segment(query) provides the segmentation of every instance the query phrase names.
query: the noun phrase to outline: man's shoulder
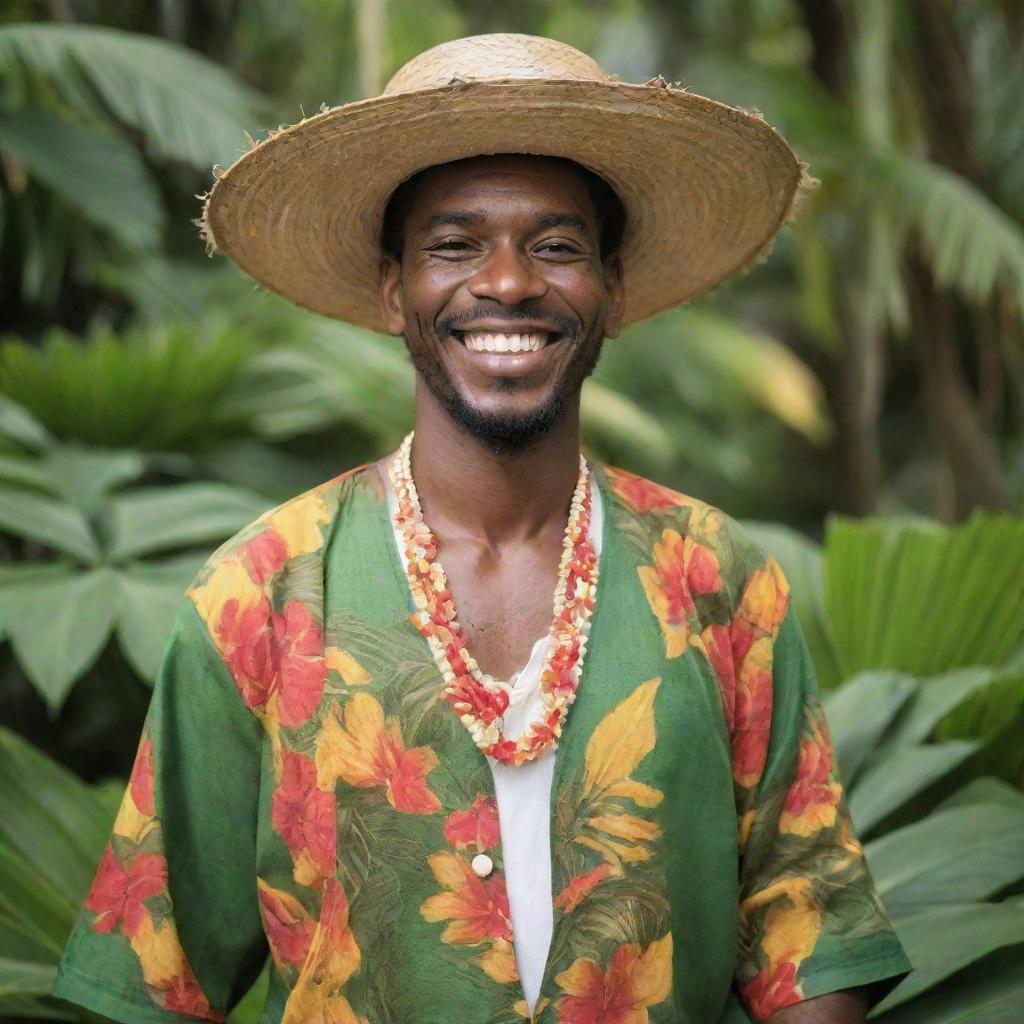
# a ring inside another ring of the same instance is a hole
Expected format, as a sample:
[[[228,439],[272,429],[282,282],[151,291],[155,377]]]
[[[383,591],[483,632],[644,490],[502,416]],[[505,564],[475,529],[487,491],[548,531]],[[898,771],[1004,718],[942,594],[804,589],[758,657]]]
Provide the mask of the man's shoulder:
[[[679,548],[678,554],[690,561],[692,551],[710,552],[713,556],[716,570],[739,585],[759,569],[768,569],[774,575],[779,573],[777,565],[763,547],[740,522],[713,504],[618,467],[601,465],[613,504],[613,512],[623,519],[636,545],[649,544],[652,558],[666,557],[667,548]]]
[[[254,582],[265,583],[283,570],[288,563],[318,553],[325,547],[344,497],[355,483],[367,476],[368,464],[361,464],[273,507],[238,531],[213,552],[199,572],[197,582],[201,582],[212,573],[230,563],[243,567]]]

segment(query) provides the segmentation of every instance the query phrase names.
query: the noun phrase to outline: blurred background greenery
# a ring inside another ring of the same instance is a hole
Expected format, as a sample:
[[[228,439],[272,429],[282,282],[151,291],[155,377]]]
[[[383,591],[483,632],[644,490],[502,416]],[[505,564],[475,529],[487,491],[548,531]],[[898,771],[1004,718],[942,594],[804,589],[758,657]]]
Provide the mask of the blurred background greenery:
[[[701,497],[744,519],[786,568],[826,694],[835,745],[869,861],[917,969],[874,1015],[885,1023],[1024,1020],[1024,701],[1024,56],[1024,6],[1014,0],[446,0],[7,0],[0,15],[0,822],[0,1019],[86,1019],[47,996],[61,947],[101,851],[134,749],[171,615],[193,572],[215,545],[271,504],[393,447],[411,423],[412,374],[402,343],[304,313],[254,285],[224,259],[207,260],[193,223],[216,162],[226,166],[247,149],[246,134],[377,92],[393,70],[423,48],[463,34],[516,30],[556,37],[586,51],[623,80],[665,79],[766,115],[822,181],[767,262],[700,301],[636,326],[609,346],[584,395],[584,442],[591,453]],[[239,1021],[258,1017],[259,987],[234,1014]]]

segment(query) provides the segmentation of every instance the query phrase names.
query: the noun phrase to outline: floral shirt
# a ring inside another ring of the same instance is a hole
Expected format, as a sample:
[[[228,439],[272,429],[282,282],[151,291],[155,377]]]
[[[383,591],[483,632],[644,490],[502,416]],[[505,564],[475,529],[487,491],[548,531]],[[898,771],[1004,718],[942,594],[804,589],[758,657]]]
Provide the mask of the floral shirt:
[[[720,510],[620,470],[594,467],[606,511],[598,593],[580,689],[557,753],[551,808],[553,936],[539,998],[531,1016],[518,978],[493,782],[486,760],[445,700],[429,646],[410,621],[407,583],[392,537],[383,481],[363,466],[268,513],[214,554],[190,588],[174,627],[122,808],[60,967],[55,994],[128,1024],[221,1019],[272,957],[265,1022],[291,1024],[522,1024],[623,1024],[760,1021],[786,1005],[843,988],[900,978],[909,966],[872,884],[846,811],[808,654],[779,567]],[[480,852],[494,865],[484,878],[471,867]]]

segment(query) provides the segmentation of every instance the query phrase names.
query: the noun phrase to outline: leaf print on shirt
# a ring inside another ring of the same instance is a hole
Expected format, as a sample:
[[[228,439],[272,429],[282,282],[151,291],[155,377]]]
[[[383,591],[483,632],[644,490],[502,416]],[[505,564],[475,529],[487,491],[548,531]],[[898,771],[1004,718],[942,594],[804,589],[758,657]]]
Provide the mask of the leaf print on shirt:
[[[346,702],[342,711],[343,722],[339,722],[336,708],[329,711],[323,723],[316,749],[316,769],[320,787],[333,791],[336,780],[340,778],[351,785],[362,788],[382,787],[388,803],[398,811],[411,814],[431,814],[440,809],[440,802],[427,783],[427,776],[439,763],[430,747],[405,748],[398,719],[386,719],[380,703],[369,694],[357,693]]]
[[[650,844],[662,834],[656,822],[631,814],[625,801],[630,801],[642,808],[655,808],[664,797],[661,791],[631,778],[632,773],[655,745],[654,699],[661,680],[656,677],[641,684],[606,715],[593,731],[586,748],[581,814],[587,816],[574,841],[598,852],[617,874],[621,874],[625,863],[649,860],[651,856]]]
[[[768,907],[759,929],[761,952],[766,963],[753,978],[741,985],[741,994],[757,1020],[764,1021],[778,1010],[805,998],[795,977],[801,962],[812,954],[822,929],[822,911],[809,878],[794,877],[784,879],[762,890],[743,902],[740,908],[741,928],[759,908]]]
[[[640,566],[637,570],[650,606],[658,620],[664,637],[666,657],[670,659],[680,657],[687,648],[691,633],[691,621],[696,615],[695,597],[719,592],[723,584],[716,555],[710,548],[697,543],[689,536],[683,537],[676,530],[665,528],[659,541],[655,542],[652,553],[654,566]]]
[[[306,960],[288,998],[280,1024],[365,1024],[365,1018],[357,1015],[342,990],[361,964],[361,953],[350,926],[348,898],[341,883],[332,878],[325,881],[319,922]]]
[[[644,948],[636,944],[622,944],[615,950],[606,969],[590,958],[579,958],[568,968],[556,976],[556,982],[565,994],[557,1001],[558,1024],[646,1024],[650,1020],[646,1009],[667,999],[672,989],[672,937],[669,933]]]

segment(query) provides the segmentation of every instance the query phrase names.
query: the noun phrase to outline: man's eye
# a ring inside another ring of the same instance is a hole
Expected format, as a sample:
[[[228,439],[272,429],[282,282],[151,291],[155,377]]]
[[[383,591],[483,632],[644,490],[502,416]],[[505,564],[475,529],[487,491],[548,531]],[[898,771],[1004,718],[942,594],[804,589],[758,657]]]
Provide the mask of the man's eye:
[[[458,251],[465,250],[470,248],[469,243],[461,239],[454,238],[450,239],[444,239],[431,248],[434,250],[454,250]]]
[[[536,250],[542,253],[550,253],[556,255],[573,255],[578,253],[578,249],[570,243],[558,241],[544,242]]]

